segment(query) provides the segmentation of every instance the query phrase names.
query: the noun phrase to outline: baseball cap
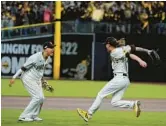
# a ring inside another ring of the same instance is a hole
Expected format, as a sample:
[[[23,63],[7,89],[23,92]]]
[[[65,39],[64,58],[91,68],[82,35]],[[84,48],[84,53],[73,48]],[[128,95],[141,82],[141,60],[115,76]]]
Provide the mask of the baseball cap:
[[[109,44],[115,47],[118,45],[117,40],[116,38],[112,37],[107,37],[106,41],[102,44]]]
[[[43,49],[49,48],[53,48],[57,45],[53,45],[53,44],[50,40],[49,42],[45,42],[43,45]]]

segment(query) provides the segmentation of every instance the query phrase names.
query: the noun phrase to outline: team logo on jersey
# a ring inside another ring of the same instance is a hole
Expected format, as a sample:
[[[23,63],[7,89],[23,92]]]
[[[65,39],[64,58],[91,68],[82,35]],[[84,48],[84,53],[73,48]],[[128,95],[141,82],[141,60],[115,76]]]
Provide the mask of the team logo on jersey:
[[[111,57],[112,62],[117,63],[126,61],[126,58],[125,57],[119,58],[115,58]]]
[[[39,71],[44,69],[44,64],[40,64],[42,65],[35,65],[36,70],[38,70]]]

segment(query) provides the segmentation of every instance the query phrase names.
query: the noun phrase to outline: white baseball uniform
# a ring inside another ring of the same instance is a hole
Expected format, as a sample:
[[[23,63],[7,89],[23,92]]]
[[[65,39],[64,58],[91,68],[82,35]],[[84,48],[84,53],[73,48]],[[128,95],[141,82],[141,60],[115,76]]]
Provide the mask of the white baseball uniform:
[[[113,106],[127,108],[133,108],[134,104],[134,101],[130,101],[122,100],[121,99],[125,91],[129,85],[130,83],[128,76],[128,60],[126,56],[126,53],[128,53],[131,51],[131,47],[129,45],[127,46],[116,48],[110,53],[110,56],[112,60],[112,65],[114,76],[115,77],[111,80],[101,89],[92,105],[89,109],[88,112],[89,114],[93,114],[100,106],[102,102],[103,98],[111,94],[112,94],[112,99],[111,103]]]
[[[22,71],[21,78],[22,81],[24,86],[31,96],[32,98],[30,102],[23,112],[22,113],[19,118],[33,118],[37,117],[40,112],[41,108],[41,104],[43,104],[44,98],[44,96],[42,88],[41,80],[44,74],[44,71],[45,67],[48,63],[48,61],[50,57],[46,60],[44,58],[41,51],[30,56],[27,60],[23,66],[24,71]],[[17,76],[18,73],[17,73],[13,76]],[[19,72],[21,70],[20,68]]]

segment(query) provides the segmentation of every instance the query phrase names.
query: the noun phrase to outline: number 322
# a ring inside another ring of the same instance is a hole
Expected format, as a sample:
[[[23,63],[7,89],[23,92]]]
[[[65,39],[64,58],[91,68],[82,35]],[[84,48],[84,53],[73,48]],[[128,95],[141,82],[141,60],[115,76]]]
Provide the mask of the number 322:
[[[62,42],[61,45],[62,43],[62,47],[61,54],[64,55],[77,55],[78,54],[77,50],[78,48],[78,44],[75,42]]]

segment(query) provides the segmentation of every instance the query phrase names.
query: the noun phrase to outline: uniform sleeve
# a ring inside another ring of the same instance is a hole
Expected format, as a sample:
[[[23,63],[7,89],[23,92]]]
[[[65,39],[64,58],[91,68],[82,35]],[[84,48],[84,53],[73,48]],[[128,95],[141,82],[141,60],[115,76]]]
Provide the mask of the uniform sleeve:
[[[13,79],[14,79],[22,73],[22,70],[20,68],[13,77]]]
[[[135,51],[135,46],[133,45],[128,45],[123,47],[122,47],[124,54],[131,53]]]
[[[29,69],[35,65],[35,59],[36,59],[35,55],[31,55],[33,56],[30,56],[21,68],[23,71],[29,70]]]

